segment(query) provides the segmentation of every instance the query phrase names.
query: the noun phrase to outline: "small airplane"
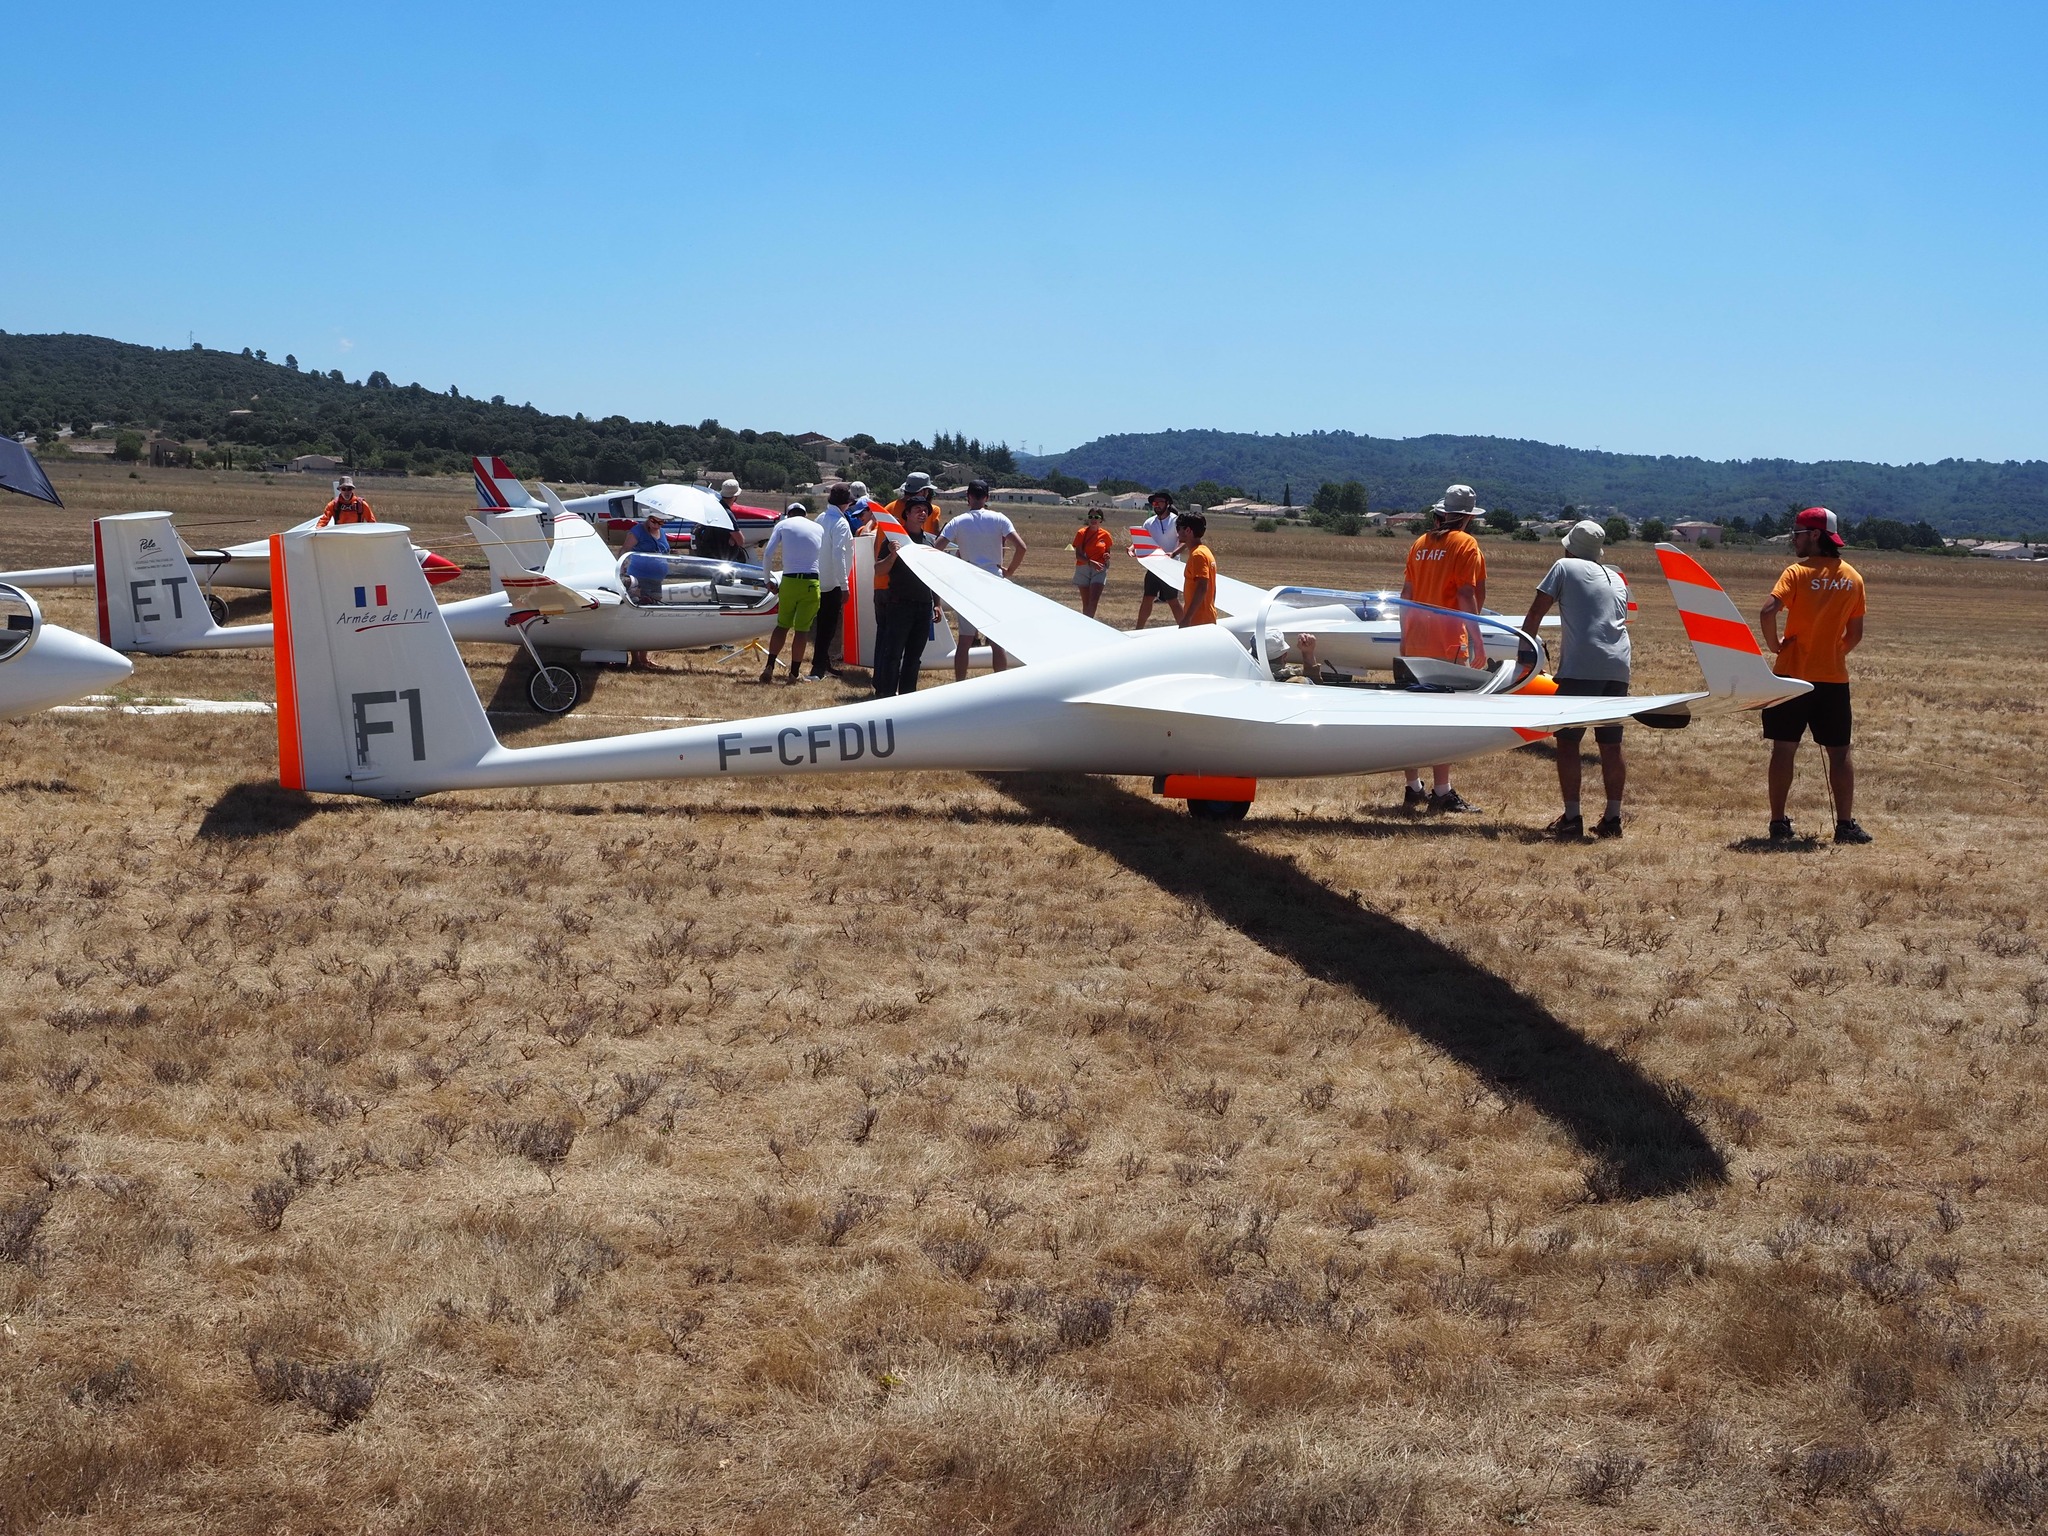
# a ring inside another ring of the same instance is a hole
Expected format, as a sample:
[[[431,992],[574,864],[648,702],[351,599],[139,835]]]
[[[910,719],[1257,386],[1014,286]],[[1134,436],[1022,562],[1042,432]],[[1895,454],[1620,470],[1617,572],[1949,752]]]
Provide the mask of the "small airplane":
[[[226,602],[213,593],[213,587],[268,591],[271,580],[268,539],[259,539],[221,549],[195,549],[175,534],[188,561],[200,578],[202,599],[218,624],[225,624],[230,614]],[[94,563],[0,573],[0,581],[19,587],[41,589],[94,586],[96,582]],[[462,573],[460,565],[428,550],[416,548],[414,552],[430,583],[437,586],[457,579]],[[296,525],[292,531],[311,531],[319,521],[315,518]],[[170,513],[150,514],[170,518]]]
[[[275,536],[278,608],[277,674],[280,782],[284,787],[402,801],[441,791],[582,783],[901,770],[1060,771],[1142,776],[1201,816],[1233,820],[1246,814],[1260,778],[1365,774],[1489,755],[1571,726],[1630,718],[1673,727],[1699,714],[1760,707],[1805,692],[1811,685],[1773,675],[1727,596],[1698,563],[1669,545],[1658,549],[1706,682],[1704,690],[1621,699],[1322,688],[1275,682],[1265,661],[1217,625],[1124,633],[940,552],[906,543],[900,555],[921,580],[1024,665],[909,695],[738,721],[508,750],[499,743],[424,578],[405,556],[405,529],[386,523]],[[1541,648],[1529,637],[1516,671],[1534,667]]]
[[[131,676],[134,666],[126,657],[86,637],[45,621],[38,605],[29,594],[16,586],[0,584],[0,718],[11,718],[68,703],[112,687]]]
[[[1455,689],[1480,688],[1488,677],[1488,670],[1402,654],[1405,612],[1438,611],[1402,598],[1397,591],[1343,592],[1319,587],[1288,587],[1269,591],[1218,573],[1215,606],[1222,626],[1247,637],[1258,614],[1277,593],[1281,600],[1267,630],[1268,659],[1274,663],[1307,661],[1299,638],[1313,636],[1315,661],[1346,675],[1380,670]],[[1131,528],[1130,554],[1147,570],[1175,591],[1182,590],[1183,562],[1159,546],[1142,525]],[[1482,636],[1489,664],[1513,664],[1520,634],[1497,610],[1485,609],[1482,616],[1498,622],[1471,624]],[[1560,624],[1558,615],[1546,615],[1538,629],[1555,630]],[[1636,605],[1631,596],[1627,607],[1632,618]]]
[[[225,605],[206,590],[173,526],[170,512],[148,511],[100,517],[94,521],[95,575],[100,643],[117,651],[164,655],[199,650],[269,647],[274,639],[272,623],[224,627]]]
[[[654,510],[663,514],[665,532],[673,549],[691,547],[696,527],[706,525],[732,529],[749,549],[764,544],[781,513],[739,504],[728,510],[713,493],[701,486],[663,483],[645,487],[630,487],[561,501],[563,507],[610,533],[625,530]],[[529,510],[540,515],[544,532],[549,532],[552,513],[547,502],[534,497],[498,456],[471,458],[479,511],[490,521],[497,514]]]
[[[539,514],[519,508],[488,523],[473,515],[467,522],[490,564],[495,592],[446,604],[438,610],[453,640],[474,643],[517,643],[525,646],[537,669],[527,689],[534,706],[546,713],[563,713],[577,702],[581,687],[573,670],[544,663],[534,642],[582,650],[587,658],[624,660],[628,652],[742,645],[774,629],[778,584],[762,567],[672,554],[660,604],[642,603],[598,532],[543,485],[553,531],[552,544],[541,534]]]

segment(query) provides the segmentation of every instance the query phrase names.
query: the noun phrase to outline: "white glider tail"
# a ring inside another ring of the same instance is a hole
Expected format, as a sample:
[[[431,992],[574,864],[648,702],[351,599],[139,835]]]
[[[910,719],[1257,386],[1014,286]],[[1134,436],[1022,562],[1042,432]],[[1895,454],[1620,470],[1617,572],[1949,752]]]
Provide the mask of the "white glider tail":
[[[1691,712],[1701,715],[1758,708],[1811,691],[1811,684],[1777,676],[1765,661],[1759,643],[1725,591],[1696,559],[1669,542],[1656,545],[1660,566],[1672,593],[1685,630],[1706,681],[1709,699]]]
[[[272,643],[274,625],[266,623],[225,628],[215,623],[206,592],[189,561],[168,512],[152,511],[105,516],[94,521],[94,539],[100,642],[114,649],[164,655],[190,650],[265,647]]]

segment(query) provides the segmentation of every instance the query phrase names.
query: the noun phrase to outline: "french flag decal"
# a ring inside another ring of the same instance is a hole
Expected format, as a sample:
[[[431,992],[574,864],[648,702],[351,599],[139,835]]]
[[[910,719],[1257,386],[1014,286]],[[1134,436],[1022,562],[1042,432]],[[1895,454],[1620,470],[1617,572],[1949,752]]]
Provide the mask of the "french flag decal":
[[[386,586],[379,584],[370,589],[360,585],[354,588],[355,608],[367,608],[373,606],[367,594],[374,593],[374,606],[380,608],[388,605]]]

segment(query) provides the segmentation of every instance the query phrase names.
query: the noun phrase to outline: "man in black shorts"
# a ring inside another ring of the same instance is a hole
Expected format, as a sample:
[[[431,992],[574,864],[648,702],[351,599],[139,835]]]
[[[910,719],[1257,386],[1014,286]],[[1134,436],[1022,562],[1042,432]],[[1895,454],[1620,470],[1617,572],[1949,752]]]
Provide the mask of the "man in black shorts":
[[[1834,841],[1845,844],[1867,844],[1873,839],[1853,818],[1854,774],[1851,752],[1852,716],[1846,657],[1862,642],[1866,608],[1863,578],[1840,557],[1842,545],[1835,514],[1825,508],[1810,508],[1797,514],[1791,538],[1793,550],[1801,559],[1783,572],[1760,613],[1764,646],[1774,655],[1776,675],[1809,680],[1813,691],[1761,711],[1763,734],[1773,745],[1769,769],[1770,841],[1788,843],[1796,835],[1786,810],[1799,743],[1808,731],[1825,752],[1836,817]],[[1786,631],[1780,640],[1777,621],[1782,613]]]
[[[1142,527],[1162,554],[1171,555],[1179,548],[1178,515],[1172,493],[1162,488],[1153,492],[1148,502],[1152,513]],[[1183,618],[1181,595],[1177,590],[1147,569],[1135,629],[1146,628],[1155,600],[1165,600],[1177,626]]]

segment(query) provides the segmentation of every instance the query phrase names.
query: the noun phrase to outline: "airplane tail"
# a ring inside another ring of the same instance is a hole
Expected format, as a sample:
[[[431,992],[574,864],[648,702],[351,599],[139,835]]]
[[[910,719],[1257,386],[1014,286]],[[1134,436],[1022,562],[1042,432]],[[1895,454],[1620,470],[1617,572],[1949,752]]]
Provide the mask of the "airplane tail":
[[[544,569],[551,549],[541,530],[539,512],[519,509],[502,513],[488,523],[473,515],[465,520],[489,562],[492,591],[503,590],[509,578],[516,586],[521,579]]]
[[[153,511],[105,516],[94,521],[94,540],[99,636],[101,643],[115,650],[167,655],[189,650],[263,646],[272,643],[272,625],[263,624],[224,628],[216,624],[204,589],[190,563],[169,512]]]
[[[478,510],[491,513],[522,509],[538,509],[541,505],[511,472],[500,456],[472,456],[472,465]]]
[[[497,747],[495,736],[410,545],[406,526],[384,523],[288,532],[271,538],[272,586],[277,622],[276,664],[280,784],[287,788],[404,799],[433,786],[438,775],[474,766]]]
[[[1660,566],[1672,593],[1711,697],[1691,710],[1696,715],[1760,708],[1811,691],[1809,682],[1776,676],[1764,659],[1759,643],[1725,591],[1696,559],[1668,542],[1656,545]]]

